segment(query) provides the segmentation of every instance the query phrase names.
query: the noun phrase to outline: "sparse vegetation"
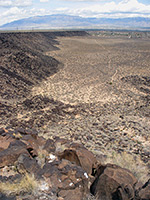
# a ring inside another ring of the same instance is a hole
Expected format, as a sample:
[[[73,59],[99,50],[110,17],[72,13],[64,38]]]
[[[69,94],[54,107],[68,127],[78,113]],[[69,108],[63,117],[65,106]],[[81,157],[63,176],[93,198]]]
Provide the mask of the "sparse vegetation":
[[[37,159],[39,165],[42,167],[44,166],[46,157],[49,155],[47,153],[41,146],[38,151],[38,155],[36,159]]]
[[[16,182],[12,183],[8,181],[9,182],[0,182],[0,192],[1,192],[8,195],[12,194],[15,195],[25,192],[31,193],[35,191],[37,189],[38,185],[38,183],[33,174],[28,174],[26,173],[19,182]]]
[[[118,165],[123,168],[129,169],[137,178],[139,180],[142,182],[146,182],[144,181],[149,179],[147,178],[150,178],[150,176],[148,176],[149,172],[149,170],[147,166],[145,164],[140,158],[140,156],[127,153],[126,152],[118,153],[114,151],[109,155],[108,155],[106,160],[105,163],[112,163]]]
[[[60,155],[70,146],[71,152],[74,147],[74,143],[82,144],[96,155],[101,164],[113,163],[129,170],[140,180],[145,184],[150,175],[149,168],[149,133],[150,129],[149,122],[149,85],[150,78],[148,72],[150,60],[149,53],[150,46],[149,39],[143,39],[141,43],[136,38],[132,40],[115,35],[115,40],[111,31],[109,36],[104,34],[99,37],[58,37],[60,33],[34,33],[26,33],[2,34],[0,40],[2,46],[1,61],[2,65],[0,70],[2,73],[2,77],[0,106],[1,110],[0,121],[1,149],[5,148],[5,141],[8,147],[1,156],[3,163],[0,162],[1,166],[1,174],[8,177],[9,181],[2,178],[0,180],[0,192],[7,195],[22,196],[27,193],[33,199],[41,199],[41,196],[51,194],[55,197],[59,195],[65,196],[69,189],[69,196],[76,195],[80,183],[85,184],[82,188],[91,186],[88,178],[84,175],[85,182],[82,181],[83,175],[79,166],[75,166],[68,162],[63,160]],[[85,154],[87,157],[87,162],[83,159],[83,163],[88,165],[90,163],[89,154],[81,151],[77,144],[77,150],[81,157]],[[17,173],[25,173],[25,169],[28,172],[35,173],[35,178],[33,175],[27,174],[16,179]],[[74,176],[79,173],[69,174],[73,170],[79,170],[81,176],[81,180]],[[95,200],[94,196],[90,194],[84,200]],[[52,140],[48,142],[38,137],[39,135]],[[73,151],[70,161],[76,159],[76,155]],[[119,186],[126,185],[126,180],[123,179],[123,184]],[[10,163],[6,162],[11,156]],[[137,191],[133,184],[133,191]],[[104,190],[104,185],[102,185],[102,193]],[[13,163],[15,167],[10,167]],[[56,51],[57,47],[61,50]],[[19,151],[16,149],[19,145]],[[94,195],[97,193],[91,191]],[[91,170],[92,163],[89,167]],[[114,184],[110,183],[110,187]]]

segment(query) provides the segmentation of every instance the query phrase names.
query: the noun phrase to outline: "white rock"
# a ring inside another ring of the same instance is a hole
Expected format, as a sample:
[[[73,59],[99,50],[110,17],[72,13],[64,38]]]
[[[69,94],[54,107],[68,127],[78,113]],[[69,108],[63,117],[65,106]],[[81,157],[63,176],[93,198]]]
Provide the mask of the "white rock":
[[[73,184],[74,183],[70,183],[69,186],[72,186]]]
[[[51,159],[47,162],[49,163],[53,162],[56,158],[56,156],[52,154],[50,154],[48,158],[49,159]]]
[[[85,171],[84,175],[87,179],[88,177],[88,176],[86,172]]]
[[[39,190],[44,191],[48,191],[49,189],[49,187],[47,183],[45,182],[41,182],[40,185]]]

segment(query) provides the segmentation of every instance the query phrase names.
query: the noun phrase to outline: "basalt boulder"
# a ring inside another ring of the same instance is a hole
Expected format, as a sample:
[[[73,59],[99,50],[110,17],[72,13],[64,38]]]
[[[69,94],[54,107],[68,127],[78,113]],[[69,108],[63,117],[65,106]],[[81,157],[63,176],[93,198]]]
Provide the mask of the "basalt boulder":
[[[150,200],[150,178],[143,186],[139,192],[139,194],[138,195],[140,200]]]
[[[82,144],[73,143],[65,139],[61,139],[57,137],[54,140],[50,139],[46,140],[45,138],[38,136],[37,132],[33,130],[20,129],[14,130],[0,129],[0,167],[1,183],[5,178],[6,174],[11,176],[11,182],[17,175],[28,174],[34,176],[39,186],[37,194],[26,194],[32,197],[28,199],[38,199],[44,195],[49,199],[68,200],[82,200],[88,198],[91,192],[95,199],[102,200],[150,200],[150,180],[146,183],[144,185],[140,183],[130,171],[113,164],[109,164],[103,165],[97,162],[97,160],[92,152],[88,151]],[[7,170],[9,174],[3,172]],[[17,169],[14,174],[13,169]],[[5,195],[1,196],[5,198]]]
[[[93,153],[87,150],[83,145],[75,143],[70,143],[66,141],[57,140],[55,144],[56,146],[56,152],[59,158],[60,159],[64,159],[68,160],[73,163],[75,163],[77,165],[82,167],[88,174],[92,174],[92,170],[97,167],[97,162],[96,158],[95,158]]]
[[[40,176],[44,178],[47,182],[49,186],[51,191],[59,197],[61,197],[65,199],[66,200],[77,200],[75,199],[82,200],[88,193],[89,195],[89,188],[90,178],[89,176],[81,167],[71,163],[70,161],[62,159],[63,160],[57,160],[57,157],[53,162],[47,163],[44,166],[39,173]]]
[[[91,192],[97,199],[102,200],[129,200],[134,199],[135,195],[134,186],[138,181],[132,173],[128,170],[120,167],[116,165],[110,164],[108,164],[104,166],[101,165],[97,170],[95,176],[96,177],[95,180],[91,186]]]
[[[26,154],[29,155],[29,153],[26,148],[26,145],[22,142],[17,140],[12,142],[11,142],[8,148],[0,152],[0,167],[6,167],[4,166],[15,165],[13,164],[17,161],[18,157],[22,154]]]

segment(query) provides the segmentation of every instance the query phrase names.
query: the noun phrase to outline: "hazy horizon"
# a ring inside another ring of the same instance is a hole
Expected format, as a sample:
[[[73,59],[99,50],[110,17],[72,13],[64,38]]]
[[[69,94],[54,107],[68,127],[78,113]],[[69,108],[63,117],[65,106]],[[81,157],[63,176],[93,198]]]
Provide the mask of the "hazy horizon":
[[[1,25],[12,22],[13,21],[25,18],[36,16],[40,16],[56,14],[64,14],[76,16],[86,17],[109,18],[116,18],[137,17],[150,17],[150,1],[148,0],[95,0],[91,1],[87,0],[54,0],[56,1],[52,2],[49,0],[27,0],[23,2],[20,0],[0,0],[0,25]]]

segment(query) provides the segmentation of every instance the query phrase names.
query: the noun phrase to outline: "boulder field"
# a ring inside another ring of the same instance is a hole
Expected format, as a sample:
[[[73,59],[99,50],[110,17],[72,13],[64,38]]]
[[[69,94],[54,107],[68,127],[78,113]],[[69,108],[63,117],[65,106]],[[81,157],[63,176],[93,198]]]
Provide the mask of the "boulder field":
[[[57,137],[54,139],[46,139],[42,136],[38,136],[37,130],[18,128],[19,129],[7,128],[1,128],[0,131],[0,199],[12,199],[16,200],[23,199],[29,200],[36,199],[47,199],[51,200],[55,199],[62,200],[79,200],[88,199],[111,200],[150,200],[150,180],[143,184],[133,175],[131,171],[113,164],[101,164],[95,157],[93,153],[89,151],[81,144],[76,143]]]
[[[33,32],[12,32],[0,33],[0,200],[100,200],[150,200],[150,182],[149,178],[150,160],[150,77],[149,73],[150,51],[149,34],[145,37],[146,33],[139,33],[141,37],[129,38],[126,32],[107,34],[102,31],[94,32],[75,31]],[[118,162],[103,162],[109,156]],[[145,176],[141,180],[138,175]],[[122,160],[122,155],[127,155]]]

